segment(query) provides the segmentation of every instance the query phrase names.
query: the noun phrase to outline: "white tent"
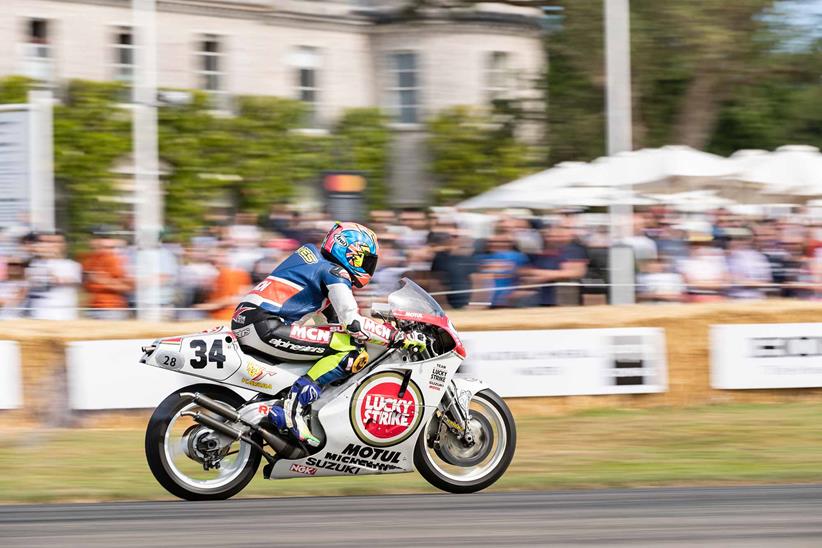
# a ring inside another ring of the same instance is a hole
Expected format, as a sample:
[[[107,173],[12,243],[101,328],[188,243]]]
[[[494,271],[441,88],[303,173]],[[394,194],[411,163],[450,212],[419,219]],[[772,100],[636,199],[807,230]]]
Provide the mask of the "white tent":
[[[727,159],[683,146],[667,146],[657,149],[648,149],[619,153],[612,156],[600,158],[591,163],[565,162],[552,168],[503,185],[459,204],[460,209],[476,209],[518,207],[537,209],[572,206],[603,206],[615,203],[645,204],[656,202],[632,195],[631,186],[637,189],[647,187],[648,191],[665,192],[691,189],[672,186],[671,178],[709,177],[721,177],[730,173],[732,169]],[[591,190],[581,190],[576,187],[591,187]]]
[[[552,168],[497,187],[489,191],[460,203],[458,208],[465,209],[498,209],[515,207],[534,208],[547,208],[554,207],[550,200],[552,193],[558,189],[577,186],[590,179],[593,171],[591,165],[583,162],[563,162]],[[550,201],[544,203],[545,198]]]
[[[739,151],[729,158],[736,166],[735,173],[727,178],[764,185],[763,191],[767,194],[806,196],[822,196],[822,154],[817,147],[802,145],[787,145],[778,148],[776,151],[767,153],[763,151]]]
[[[574,206],[602,206],[618,203],[643,204],[643,196],[653,195],[651,202],[666,202],[663,195],[707,191],[711,191],[709,203],[736,204],[802,203],[815,196],[822,196],[822,155],[815,147],[791,145],[781,147],[773,152],[753,150],[738,151],[730,159],[682,146],[666,146],[656,149],[642,149],[599,158],[591,163],[566,162],[549,169],[501,186],[458,204],[461,209],[498,209],[512,207],[539,209]],[[697,194],[689,207],[699,207]]]

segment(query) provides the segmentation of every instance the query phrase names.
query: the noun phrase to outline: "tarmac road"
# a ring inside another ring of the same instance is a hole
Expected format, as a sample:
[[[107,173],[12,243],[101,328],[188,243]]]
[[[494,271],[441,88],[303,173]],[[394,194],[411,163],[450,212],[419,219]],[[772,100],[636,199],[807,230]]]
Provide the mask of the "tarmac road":
[[[401,546],[623,545],[640,546],[822,546],[822,486],[789,486],[608,490],[560,492],[492,493],[469,495],[411,495],[258,499],[240,499],[214,503],[156,502],[55,505],[0,506],[0,546],[9,547],[113,546],[117,547],[178,546],[352,546],[374,548]]]

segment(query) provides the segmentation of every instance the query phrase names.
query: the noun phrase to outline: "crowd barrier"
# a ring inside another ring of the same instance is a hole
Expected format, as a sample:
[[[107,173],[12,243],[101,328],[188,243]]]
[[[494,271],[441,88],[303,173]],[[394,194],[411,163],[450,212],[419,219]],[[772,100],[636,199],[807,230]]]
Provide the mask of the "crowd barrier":
[[[819,398],[822,393],[822,368],[818,362],[822,349],[822,308],[813,302],[765,301],[682,305],[647,305],[453,312],[450,317],[463,335],[469,354],[462,371],[484,379],[511,402],[514,409],[549,414],[585,408],[619,406],[642,407],[663,405],[680,406],[720,402],[766,402]],[[61,425],[114,420],[112,410],[145,409],[155,406],[166,394],[197,379],[138,365],[140,346],[157,337],[201,331],[213,327],[215,322],[164,323],[79,321],[70,323],[23,320],[0,324],[0,425]]]

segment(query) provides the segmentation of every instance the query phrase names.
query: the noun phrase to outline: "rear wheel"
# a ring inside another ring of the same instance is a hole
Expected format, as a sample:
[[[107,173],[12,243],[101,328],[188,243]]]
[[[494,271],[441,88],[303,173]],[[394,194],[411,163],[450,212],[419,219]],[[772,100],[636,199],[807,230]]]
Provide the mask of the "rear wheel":
[[[514,455],[516,443],[516,429],[514,419],[504,401],[492,390],[483,390],[474,395],[469,405],[469,424],[475,443],[467,445],[450,429],[435,416],[419,437],[414,454],[414,465],[426,480],[437,488],[454,493],[469,493],[482,490],[497,481],[507,469]]]
[[[220,500],[229,498],[239,492],[252,480],[261,460],[261,455],[257,449],[242,441],[224,445],[212,430],[193,421],[192,417],[182,416],[184,412],[199,412],[223,420],[215,414],[180,396],[182,392],[197,392],[235,407],[241,406],[245,401],[234,392],[222,386],[199,384],[180,389],[168,396],[155,410],[148,424],[145,441],[145,451],[149,467],[157,481],[174,496],[189,500]]]

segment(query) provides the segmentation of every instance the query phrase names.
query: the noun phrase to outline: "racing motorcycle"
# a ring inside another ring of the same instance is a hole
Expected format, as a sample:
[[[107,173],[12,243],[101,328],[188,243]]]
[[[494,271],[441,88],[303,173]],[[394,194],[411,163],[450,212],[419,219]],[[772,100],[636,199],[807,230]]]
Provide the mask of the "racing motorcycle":
[[[322,442],[317,448],[300,443],[287,431],[278,431],[267,417],[272,406],[281,405],[293,382],[307,370],[311,363],[284,363],[243,352],[236,337],[244,335],[221,327],[202,333],[158,339],[145,348],[140,363],[209,380],[191,385],[169,394],[155,410],[146,429],[145,450],[148,464],[156,480],[173,495],[190,500],[226,499],[240,492],[253,478],[263,458],[266,462],[262,472],[266,479],[331,476],[350,476],[417,471],[438,489],[456,493],[469,493],[485,489],[502,476],[513,458],[516,442],[515,424],[509,408],[500,397],[480,381],[456,373],[466,354],[455,328],[437,302],[411,280],[405,278],[384,303],[373,304],[372,315],[426,340],[426,350],[417,352],[396,348],[381,349],[374,359],[351,376],[326,386],[306,417],[312,431]],[[327,342],[339,326],[293,326],[291,335],[309,342]]]

